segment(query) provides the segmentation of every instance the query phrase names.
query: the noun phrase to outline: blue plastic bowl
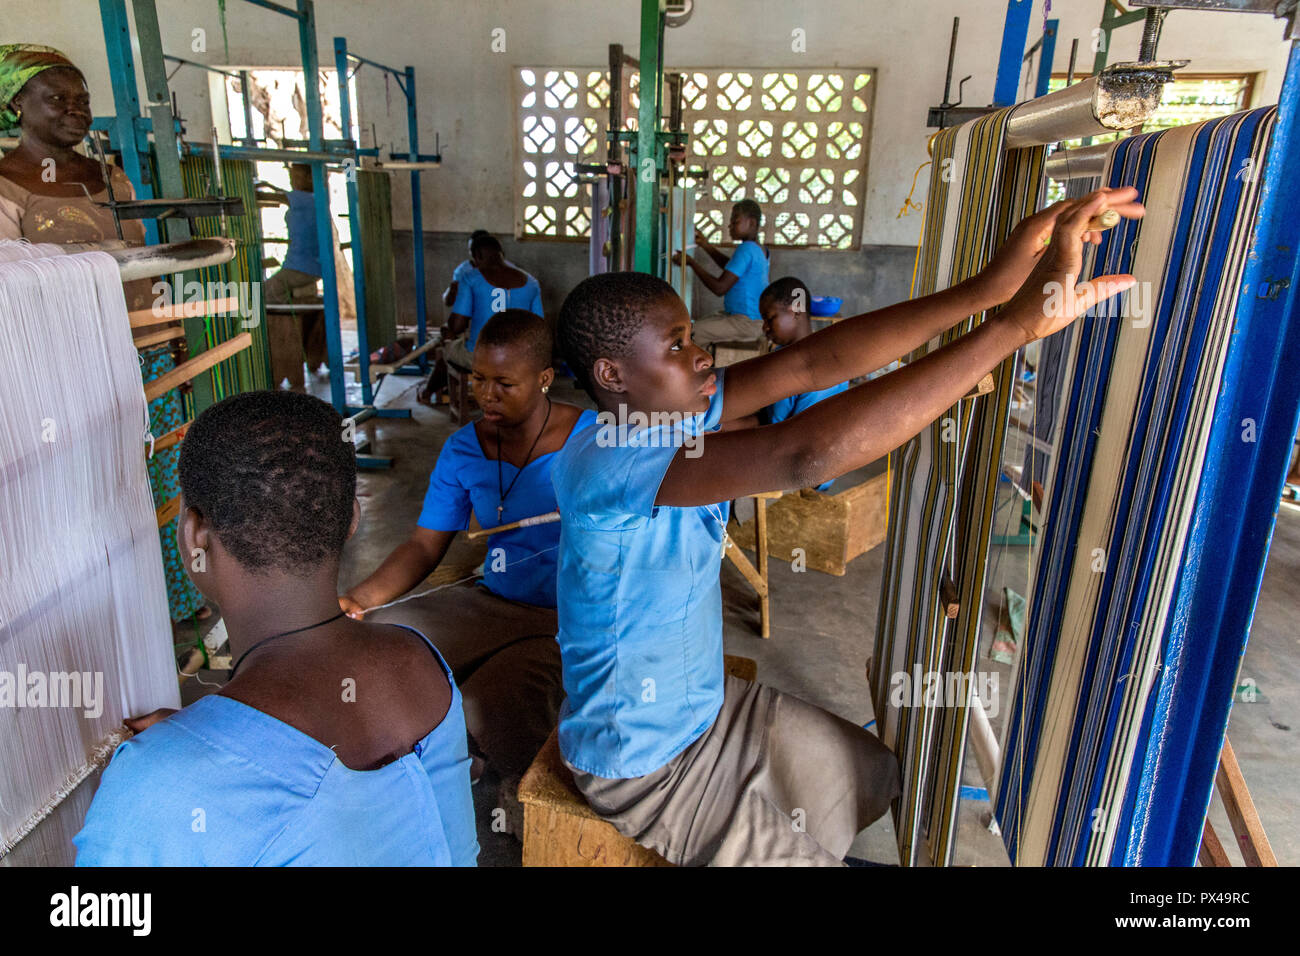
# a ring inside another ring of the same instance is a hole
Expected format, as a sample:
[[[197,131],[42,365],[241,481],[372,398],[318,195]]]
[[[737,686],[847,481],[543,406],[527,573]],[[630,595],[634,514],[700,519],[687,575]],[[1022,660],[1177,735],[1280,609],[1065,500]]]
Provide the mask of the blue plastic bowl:
[[[810,315],[817,317],[824,317],[833,316],[838,313],[843,303],[843,299],[839,297],[812,296],[811,300]]]

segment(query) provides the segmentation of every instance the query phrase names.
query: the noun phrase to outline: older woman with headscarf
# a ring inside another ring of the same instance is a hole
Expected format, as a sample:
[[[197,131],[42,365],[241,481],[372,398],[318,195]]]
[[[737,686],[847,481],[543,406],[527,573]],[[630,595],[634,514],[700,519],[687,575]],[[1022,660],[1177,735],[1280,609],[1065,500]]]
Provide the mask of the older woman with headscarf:
[[[108,199],[107,177],[111,177],[113,195],[118,199],[135,198],[131,182],[117,166],[105,166],[75,150],[88,133],[92,117],[89,94],[82,72],[58,50],[33,44],[0,45],[0,129],[21,128],[20,143],[0,159],[0,239],[24,239],[41,243],[92,243],[119,238],[111,211],[97,204]],[[175,518],[160,530],[172,620],[189,619],[203,608],[203,598],[187,577],[176,545]],[[155,454],[148,463],[156,507],[160,507],[179,493],[176,471],[177,445]],[[184,411],[178,392],[171,391],[150,402],[151,430],[161,436],[185,423]],[[141,351],[143,378],[148,382],[176,366],[170,346],[164,344]],[[124,290],[129,309],[148,308],[153,300],[150,279],[127,283]],[[139,220],[122,221],[122,237],[130,243],[143,243],[146,235]]]

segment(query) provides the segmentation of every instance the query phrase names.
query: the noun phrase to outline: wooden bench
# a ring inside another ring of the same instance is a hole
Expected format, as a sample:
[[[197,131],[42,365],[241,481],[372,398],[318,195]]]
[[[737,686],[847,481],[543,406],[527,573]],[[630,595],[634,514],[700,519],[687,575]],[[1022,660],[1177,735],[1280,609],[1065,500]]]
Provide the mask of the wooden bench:
[[[518,796],[524,808],[523,847],[523,866],[607,866],[659,867],[673,866],[659,854],[624,836],[591,809],[575,786],[571,774],[560,755],[557,732],[553,731],[520,782]],[[751,659],[726,655],[725,662],[726,674],[750,681],[756,680],[756,663]]]

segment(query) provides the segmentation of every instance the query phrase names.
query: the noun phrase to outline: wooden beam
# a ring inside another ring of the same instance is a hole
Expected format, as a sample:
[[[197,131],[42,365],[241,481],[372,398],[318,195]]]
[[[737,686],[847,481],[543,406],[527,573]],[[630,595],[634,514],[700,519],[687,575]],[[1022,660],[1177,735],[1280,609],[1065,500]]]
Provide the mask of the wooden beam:
[[[1225,737],[1216,780],[1219,792],[1246,865],[1257,867],[1274,867],[1278,865],[1247,787],[1229,740]]]
[[[180,442],[183,438],[191,423],[188,422],[175,429],[155,439],[153,450],[155,454],[160,451],[164,450]]]
[[[1228,867],[1232,865],[1208,817],[1205,821],[1201,845],[1198,855],[1198,860],[1202,867]]]
[[[157,525],[160,529],[168,523],[179,514],[180,508],[180,496],[178,495],[156,510]]]
[[[163,307],[142,309],[129,312],[130,327],[135,328],[152,325],[184,318],[233,312],[239,310],[239,301],[237,297],[226,297],[220,299],[206,300],[201,302],[181,303]]]
[[[767,585],[747,557],[728,535],[726,543],[727,548],[726,553],[747,580],[759,595],[760,599],[767,594]]]
[[[133,343],[137,349],[142,349],[179,338],[185,338],[184,329],[180,326],[172,326],[159,331],[147,333],[134,338]]]
[[[151,401],[181,384],[192,379],[222,361],[252,345],[252,336],[245,331],[185,362],[156,379],[145,384],[146,401]]]

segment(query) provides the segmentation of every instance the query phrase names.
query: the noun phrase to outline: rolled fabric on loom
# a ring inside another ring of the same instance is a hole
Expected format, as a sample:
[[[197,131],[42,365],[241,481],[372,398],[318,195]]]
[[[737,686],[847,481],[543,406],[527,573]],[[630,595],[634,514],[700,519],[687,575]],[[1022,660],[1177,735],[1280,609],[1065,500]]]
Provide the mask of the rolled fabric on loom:
[[[1091,865],[1195,862],[1144,844],[1143,823],[1154,812],[1188,817],[1176,829],[1198,835],[1213,779],[1164,778],[1160,795],[1151,793],[1162,737],[1198,735],[1197,749],[1217,751],[1224,725],[1217,717],[1187,729],[1162,724],[1176,707],[1195,710],[1208,689],[1176,680],[1184,621],[1170,609],[1194,599],[1179,572],[1193,543],[1192,514],[1209,490],[1198,488],[1228,355],[1274,112],[1254,111],[1054,157],[1051,172],[1069,180],[1071,195],[1086,191],[1097,173],[1106,186],[1137,185],[1152,215],[1104,234],[1094,272],[1134,273],[1139,287],[1043,344],[1044,389],[1029,455],[1046,448],[1050,465],[1026,636],[1014,680],[1015,695],[1001,745],[1003,763],[995,789],[995,815],[1015,864]],[[938,708],[890,701],[891,677],[898,673],[970,674],[978,645],[992,513],[1009,403],[1008,361],[982,408],[955,408],[897,455],[872,688],[882,735],[903,763],[904,789],[895,813],[901,860],[950,863],[970,698]],[[954,187],[933,176],[917,276],[917,295],[955,283],[978,269],[1007,230],[1008,211],[1034,196],[1041,181],[1041,154],[1027,173],[991,115],[937,137],[934,163],[960,172]],[[951,576],[966,599],[951,624],[937,610],[940,577]],[[1030,458],[1023,473],[1027,481],[1042,473]]]
[[[6,584],[0,591],[0,857],[6,862],[64,864],[72,862],[71,836],[79,829],[98,771],[122,737],[122,718],[179,703],[161,558],[145,462],[146,411],[137,353],[133,346],[117,260],[105,252],[68,254],[60,247],[0,241],[0,399],[12,426],[0,432],[0,576]],[[56,361],[41,361],[53,342],[67,343]]]
[[[1148,207],[1163,211],[1108,233],[1094,253],[1100,271],[1131,272],[1140,282],[1121,303],[1080,321],[1063,378],[1058,446],[1048,480],[1050,506],[1034,578],[1028,625],[1004,742],[1004,762],[995,811],[1013,863],[1033,865],[1193,864],[1195,858],[1161,858],[1168,849],[1145,847],[1139,801],[1188,819],[1183,829],[1198,834],[1209,798],[1210,778],[1156,781],[1152,767],[1167,736],[1198,736],[1217,752],[1224,724],[1212,718],[1193,728],[1166,723],[1179,702],[1200,711],[1199,701],[1221,708],[1213,688],[1181,681],[1177,663],[1189,623],[1173,610],[1198,583],[1183,580],[1188,554],[1199,545],[1191,523],[1200,498],[1223,490],[1201,487],[1216,405],[1223,399],[1223,371],[1234,345],[1243,275],[1258,216],[1261,176],[1277,112],[1269,107],[1113,143],[1104,184],[1138,183]],[[1166,801],[1152,791],[1156,783],[1175,784],[1179,798]]]

